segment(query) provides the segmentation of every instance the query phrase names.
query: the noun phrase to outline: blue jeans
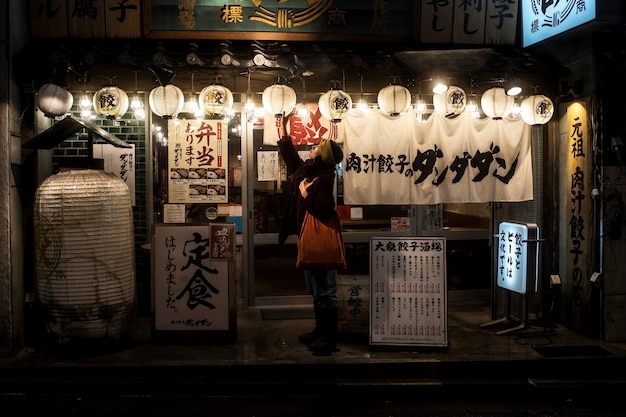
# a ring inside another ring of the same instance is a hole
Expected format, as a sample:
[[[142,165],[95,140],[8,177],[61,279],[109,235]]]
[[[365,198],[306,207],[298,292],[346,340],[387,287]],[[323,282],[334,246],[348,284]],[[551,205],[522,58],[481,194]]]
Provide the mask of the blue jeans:
[[[304,270],[304,273],[306,285],[309,292],[313,298],[313,302],[320,308],[332,308],[337,306],[337,270]]]

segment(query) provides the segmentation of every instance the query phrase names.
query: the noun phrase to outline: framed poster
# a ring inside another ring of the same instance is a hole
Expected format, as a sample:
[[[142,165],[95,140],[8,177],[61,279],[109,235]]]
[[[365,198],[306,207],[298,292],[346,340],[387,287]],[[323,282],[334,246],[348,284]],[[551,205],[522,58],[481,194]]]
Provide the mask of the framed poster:
[[[168,121],[168,203],[228,203],[228,140],[227,123],[220,120],[204,120],[178,119]]]
[[[448,343],[447,321],[446,248],[446,239],[442,237],[371,237],[370,242],[370,345],[447,347]]]
[[[153,280],[153,334],[156,340],[180,342],[195,342],[212,340],[229,341],[236,341],[236,301],[234,287],[234,261],[230,261],[234,246],[234,224],[208,225],[172,225],[160,224],[155,226],[152,248]]]

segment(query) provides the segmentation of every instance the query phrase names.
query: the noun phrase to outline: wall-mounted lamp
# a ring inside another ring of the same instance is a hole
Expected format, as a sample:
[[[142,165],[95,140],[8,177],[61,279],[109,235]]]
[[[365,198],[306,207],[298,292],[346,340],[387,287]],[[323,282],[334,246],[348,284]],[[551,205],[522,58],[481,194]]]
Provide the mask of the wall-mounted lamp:
[[[427,80],[421,80],[417,82],[418,84],[418,94],[417,94],[415,103],[414,108],[415,113],[418,115],[418,118],[425,113],[427,109],[427,105],[421,91],[421,83],[427,81],[432,81],[429,79],[425,79]]]
[[[445,78],[441,77],[437,77],[437,78],[432,79],[433,83],[432,92],[435,94],[440,94],[444,93],[448,90],[449,86],[448,82]]]
[[[302,84],[303,88],[303,97],[302,102],[300,105],[298,109],[298,114],[300,118],[304,118],[308,116],[309,115],[309,111],[306,96],[306,90],[305,81],[304,77],[301,77]]]
[[[363,75],[361,72],[360,77],[360,94],[359,99],[356,105],[356,109],[362,114],[366,114],[370,112],[370,108],[364,95],[363,90]]]
[[[194,76],[195,74],[192,70],[191,75],[191,90],[188,99],[185,103],[185,112],[192,114],[197,118],[201,118],[203,114],[202,110],[200,108],[198,98],[195,92],[194,83]]]
[[[247,112],[252,113],[254,112],[256,107],[251,89],[251,71],[252,70],[248,69],[247,74],[247,84],[246,97],[245,108]]]
[[[139,95],[138,90],[137,74],[138,70],[133,71],[135,76],[135,93],[133,97],[130,102],[130,106],[133,110],[134,115],[136,119],[141,120],[145,120],[145,111],[144,104]]]
[[[512,75],[507,75],[506,81],[504,85],[506,95],[511,96],[515,96],[519,95],[522,91],[522,88],[520,79]]]

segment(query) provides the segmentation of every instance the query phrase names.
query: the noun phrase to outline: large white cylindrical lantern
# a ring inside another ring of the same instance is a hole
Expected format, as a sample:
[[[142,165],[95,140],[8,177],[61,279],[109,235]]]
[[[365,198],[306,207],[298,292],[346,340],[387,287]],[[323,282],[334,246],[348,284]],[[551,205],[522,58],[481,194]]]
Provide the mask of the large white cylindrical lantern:
[[[119,177],[101,170],[84,169],[64,171],[49,177],[38,187],[35,197],[34,218],[36,295],[51,334],[65,338],[83,339],[120,338],[126,334],[130,326],[135,299],[135,253],[132,204],[128,186]]]
[[[41,86],[37,94],[37,99],[38,107],[44,114],[47,117],[53,118],[65,115],[69,112],[73,104],[73,96],[69,91],[62,87],[52,83],[48,83]]]
[[[318,104],[321,115],[328,120],[335,122],[340,122],[349,112],[352,106],[352,101],[351,96],[340,89],[331,89],[319,97]]]
[[[433,99],[434,110],[443,116],[450,118],[455,117],[462,113],[465,109],[466,105],[466,94],[464,90],[457,86],[451,86],[444,93],[438,94],[434,94]]]
[[[494,87],[484,92],[481,98],[481,107],[485,115],[493,119],[501,119],[509,114],[513,108],[514,104],[514,97],[506,95],[504,88],[498,87]]]
[[[153,113],[154,113],[158,116],[165,118],[172,118],[182,111],[184,104],[184,94],[180,88],[172,84],[167,84],[169,85],[155,87],[149,94],[149,105]]]
[[[95,112],[110,119],[120,118],[127,112],[129,105],[129,101],[127,93],[119,87],[113,86],[106,86],[96,92],[93,97],[93,104]]]
[[[532,95],[521,102],[521,116],[524,121],[525,122],[530,125],[539,125],[547,123],[552,118],[554,111],[554,105],[549,97],[542,95]]]
[[[229,89],[222,85],[217,84],[213,84],[202,89],[199,95],[199,105],[201,110],[206,114],[212,117],[223,117],[232,109],[234,101],[232,93]]]
[[[262,101],[264,109],[272,114],[276,117],[282,116],[283,113],[288,114],[293,110],[296,104],[296,94],[294,89],[286,85],[280,84],[274,84],[265,89],[262,94]]]
[[[393,117],[401,115],[405,113],[409,110],[411,103],[411,94],[408,89],[400,85],[392,84],[381,89],[378,94],[377,99],[378,106],[381,111],[386,114]]]

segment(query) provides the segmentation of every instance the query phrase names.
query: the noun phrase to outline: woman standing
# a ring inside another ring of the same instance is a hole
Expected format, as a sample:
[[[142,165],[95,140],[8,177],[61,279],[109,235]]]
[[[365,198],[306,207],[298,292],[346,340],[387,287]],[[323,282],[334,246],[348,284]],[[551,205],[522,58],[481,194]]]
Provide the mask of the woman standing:
[[[336,165],[343,160],[343,151],[333,140],[325,139],[310,149],[310,159],[305,161],[300,158],[287,129],[292,114],[282,116],[281,139],[277,142],[280,152],[292,177],[288,187],[286,203],[280,223],[279,234],[279,243],[283,244],[289,235],[299,234],[306,212],[322,221],[327,221],[335,211],[334,186]],[[337,300],[337,271],[324,269],[305,269],[304,273],[307,289],[312,296],[315,315],[315,329],[300,336],[299,341],[307,345],[314,355],[329,355],[336,350],[337,323],[338,319]],[[316,244],[316,242],[303,242],[307,244]]]

